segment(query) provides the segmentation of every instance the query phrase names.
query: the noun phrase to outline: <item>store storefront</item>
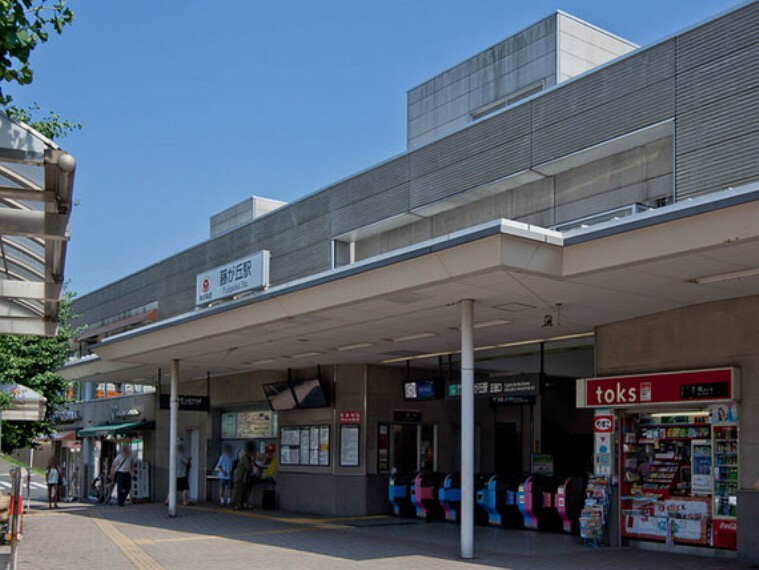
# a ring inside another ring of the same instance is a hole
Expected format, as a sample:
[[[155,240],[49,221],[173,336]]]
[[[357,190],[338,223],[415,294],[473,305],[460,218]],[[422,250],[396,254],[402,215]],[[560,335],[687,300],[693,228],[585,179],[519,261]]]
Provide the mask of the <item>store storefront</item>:
[[[595,448],[594,469],[596,476],[610,478],[618,490],[619,532],[621,539],[735,550],[737,542],[738,487],[739,483],[740,378],[738,369],[728,367],[702,370],[594,378],[577,381],[577,407],[595,409]]]

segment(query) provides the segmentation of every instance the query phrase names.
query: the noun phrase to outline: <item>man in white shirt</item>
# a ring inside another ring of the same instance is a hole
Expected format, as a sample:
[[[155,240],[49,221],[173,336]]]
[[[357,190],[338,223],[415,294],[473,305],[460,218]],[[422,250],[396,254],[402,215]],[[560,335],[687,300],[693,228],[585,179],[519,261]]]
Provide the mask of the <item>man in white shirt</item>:
[[[133,461],[130,447],[126,444],[122,444],[120,452],[114,460],[110,472],[110,479],[115,481],[117,486],[117,491],[118,505],[122,508],[131,489],[131,485],[133,468]]]

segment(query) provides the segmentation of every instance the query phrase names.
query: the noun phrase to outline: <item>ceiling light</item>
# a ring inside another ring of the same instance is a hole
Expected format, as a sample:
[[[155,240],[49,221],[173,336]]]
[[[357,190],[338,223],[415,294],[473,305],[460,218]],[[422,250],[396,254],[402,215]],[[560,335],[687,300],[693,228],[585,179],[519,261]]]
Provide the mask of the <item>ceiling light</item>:
[[[508,303],[502,304],[494,306],[493,308],[500,310],[511,312],[518,312],[536,309],[537,307],[529,304],[517,302],[510,302]]]
[[[503,325],[511,324],[512,321],[504,319],[493,319],[493,320],[477,322],[474,323],[473,328],[476,329],[486,328]]]
[[[392,342],[402,342],[421,339],[436,336],[436,333],[432,332],[421,332],[398,337],[389,339],[388,340]]]
[[[255,366],[272,363],[276,361],[276,359],[272,358],[266,358],[264,359],[257,360],[250,362],[243,362],[242,364],[244,365]]]
[[[689,281],[696,284],[707,284],[735,280],[759,275],[759,268],[753,268],[744,270],[726,273],[700,277],[699,276]]]
[[[358,343],[347,345],[335,347],[335,350],[340,351],[347,351],[370,347],[374,344],[367,342]]]
[[[304,358],[308,358],[318,356],[323,354],[322,352],[314,351],[308,351],[310,352],[306,352],[292,355],[291,358],[297,359]]]
[[[474,350],[476,352],[492,350],[500,348],[507,348],[546,343],[594,337],[595,332],[584,332],[539,339],[532,339],[520,341],[516,341],[494,345],[486,345],[475,347]],[[460,354],[461,350],[455,350],[443,352],[427,353],[412,356],[388,359],[382,361],[383,364],[432,358],[434,357]]]
[[[709,411],[700,411],[702,410],[695,411],[692,410],[688,411],[669,412],[663,413],[653,413],[649,415],[654,418],[675,417],[687,416],[700,417],[705,417],[709,415]]]

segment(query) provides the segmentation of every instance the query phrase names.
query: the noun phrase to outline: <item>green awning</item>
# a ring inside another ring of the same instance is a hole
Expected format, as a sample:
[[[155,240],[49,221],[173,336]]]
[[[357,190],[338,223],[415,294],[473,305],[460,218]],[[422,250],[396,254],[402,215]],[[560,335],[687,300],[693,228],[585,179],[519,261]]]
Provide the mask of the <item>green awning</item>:
[[[80,437],[85,437],[105,435],[125,435],[135,431],[154,429],[154,422],[143,420],[141,421],[129,422],[117,424],[108,424],[84,428],[78,431],[77,435]]]

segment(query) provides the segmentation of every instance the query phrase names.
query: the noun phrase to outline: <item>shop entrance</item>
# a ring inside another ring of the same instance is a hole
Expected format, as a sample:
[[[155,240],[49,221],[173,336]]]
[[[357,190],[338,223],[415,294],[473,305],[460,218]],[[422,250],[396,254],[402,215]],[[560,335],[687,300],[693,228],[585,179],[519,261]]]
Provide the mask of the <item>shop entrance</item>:
[[[391,452],[391,466],[401,473],[409,473],[421,471],[437,471],[437,441],[438,433],[437,424],[393,424],[392,428],[393,432]]]

